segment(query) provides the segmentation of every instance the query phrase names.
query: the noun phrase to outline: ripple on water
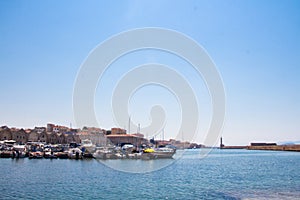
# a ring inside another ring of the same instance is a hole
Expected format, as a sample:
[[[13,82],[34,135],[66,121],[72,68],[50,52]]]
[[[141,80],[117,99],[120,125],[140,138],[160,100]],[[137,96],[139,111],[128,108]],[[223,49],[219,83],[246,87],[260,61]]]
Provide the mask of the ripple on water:
[[[0,187],[1,191],[0,199],[60,199],[65,198],[88,199],[190,199],[294,199],[300,198],[300,172],[298,166],[300,166],[300,153],[294,153],[263,152],[240,150],[215,150],[202,160],[199,156],[199,151],[192,150],[187,152],[181,159],[176,161],[170,166],[154,172],[135,174],[116,171],[95,160],[57,160],[0,159],[1,171]],[[116,163],[127,165],[132,168],[140,168],[150,163],[150,162],[125,162],[121,160]],[[163,162],[158,159],[152,162]]]

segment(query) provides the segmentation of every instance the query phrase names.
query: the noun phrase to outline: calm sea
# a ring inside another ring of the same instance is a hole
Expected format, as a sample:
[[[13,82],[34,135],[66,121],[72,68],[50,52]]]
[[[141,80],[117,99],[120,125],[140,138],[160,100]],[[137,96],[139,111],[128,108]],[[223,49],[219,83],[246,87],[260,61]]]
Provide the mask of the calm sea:
[[[131,173],[119,171],[106,166],[107,162],[113,163],[117,166],[125,165],[137,170],[164,162],[166,160],[121,160],[101,162],[96,160],[52,160],[44,159],[40,160],[18,159],[0,159],[1,173],[0,184],[1,194],[0,199],[124,199],[300,199],[300,153],[292,152],[255,151],[239,150],[213,150],[207,157],[200,159],[199,150],[188,150],[182,157],[166,167],[152,172],[144,173]]]

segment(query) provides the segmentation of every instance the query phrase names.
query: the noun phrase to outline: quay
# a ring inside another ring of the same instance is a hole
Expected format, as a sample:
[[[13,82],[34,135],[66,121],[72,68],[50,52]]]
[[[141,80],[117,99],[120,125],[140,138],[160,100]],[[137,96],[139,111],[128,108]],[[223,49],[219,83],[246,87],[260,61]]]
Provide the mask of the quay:
[[[223,140],[221,136],[220,141],[220,149],[239,149],[256,150],[263,150],[280,151],[293,151],[300,152],[300,144],[281,145],[277,145],[276,143],[268,143],[262,142],[256,143],[250,143],[250,145],[246,146],[226,146],[223,144]]]
[[[251,145],[246,147],[248,148],[246,149],[251,150],[264,150],[281,151],[293,151],[300,152],[300,145],[269,145],[253,146]]]

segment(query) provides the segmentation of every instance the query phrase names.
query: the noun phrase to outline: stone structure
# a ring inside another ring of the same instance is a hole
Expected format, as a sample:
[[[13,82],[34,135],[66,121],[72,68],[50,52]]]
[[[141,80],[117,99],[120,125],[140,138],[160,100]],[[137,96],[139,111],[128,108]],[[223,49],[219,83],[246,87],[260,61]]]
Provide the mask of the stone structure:
[[[11,132],[12,136],[12,140],[14,140],[17,142],[15,143],[24,144],[28,141],[28,134],[22,129],[18,130],[16,130]]]
[[[41,142],[49,144],[67,144],[73,142],[79,143],[81,142],[80,138],[76,133],[77,129],[76,132],[72,132],[72,131],[60,133],[61,132],[54,132],[54,130],[49,132],[47,130],[51,129],[52,126],[48,124],[47,127],[36,127],[33,129],[26,129],[26,131],[23,129],[11,128],[11,129],[6,126],[4,126],[0,127],[0,140],[13,140],[20,144],[24,144],[28,142]],[[62,126],[58,126],[56,127],[61,127],[63,128],[59,130],[63,130],[66,128]]]
[[[12,138],[12,134],[10,130],[11,129],[6,128],[8,129],[4,129],[0,130],[0,140],[11,140]]]
[[[140,146],[143,144],[147,144],[148,142],[145,138],[137,136],[138,135],[130,134],[114,134],[116,135],[110,134],[112,135],[107,135],[108,140],[115,145],[130,144],[132,144],[139,147]]]

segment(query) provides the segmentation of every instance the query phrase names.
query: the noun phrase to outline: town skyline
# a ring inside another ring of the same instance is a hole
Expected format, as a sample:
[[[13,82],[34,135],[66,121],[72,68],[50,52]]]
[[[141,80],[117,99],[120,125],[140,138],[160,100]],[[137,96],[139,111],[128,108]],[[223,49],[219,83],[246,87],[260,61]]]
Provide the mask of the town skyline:
[[[113,127],[110,129],[105,129],[94,127],[89,127],[85,126],[81,128],[73,128],[57,124],[47,123],[47,126],[36,126],[33,128],[20,128],[4,126],[0,126],[0,140],[2,143],[9,142],[13,142],[17,144],[27,144],[36,143],[49,144],[56,145],[54,144],[64,145],[62,144],[69,145],[75,143],[79,145],[85,143],[83,142],[87,140],[96,146],[104,147],[109,146],[122,146],[126,144],[134,145],[136,148],[140,148],[144,145],[157,145],[155,146],[163,145],[161,146],[171,145],[175,147],[180,149],[191,148],[197,148],[206,147],[202,144],[200,144],[190,141],[182,141],[170,138],[168,139],[156,137],[151,138],[147,138],[144,134],[137,132],[128,133],[127,130],[121,128]]]

